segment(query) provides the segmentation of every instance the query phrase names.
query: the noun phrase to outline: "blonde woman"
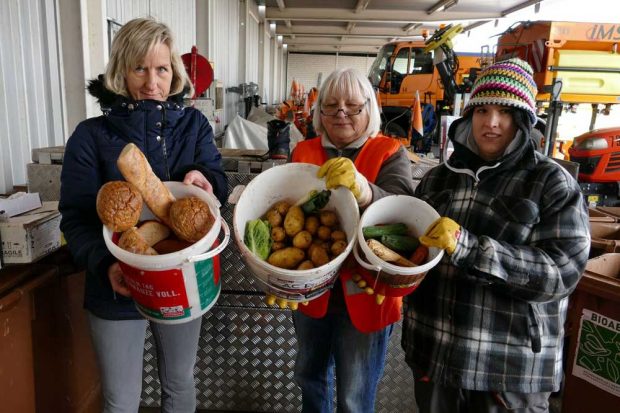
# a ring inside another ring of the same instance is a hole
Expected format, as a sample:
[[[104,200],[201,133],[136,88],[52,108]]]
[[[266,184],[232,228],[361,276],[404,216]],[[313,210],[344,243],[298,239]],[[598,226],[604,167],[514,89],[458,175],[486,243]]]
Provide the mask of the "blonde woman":
[[[215,194],[223,204],[227,191],[226,177],[220,165],[220,155],[214,143],[212,129],[207,119],[197,110],[183,107],[183,95],[192,93],[192,87],[175,47],[172,33],[167,26],[151,19],[137,19],[127,22],[115,37],[106,74],[91,82],[88,89],[99,101],[104,115],[81,122],[67,143],[62,171],[60,210],[62,214],[61,228],[76,262],[86,267],[85,307],[88,312],[92,337],[101,372],[105,412],[138,412],[141,392],[144,342],[147,323],[138,313],[123,280],[119,264],[107,249],[102,238],[101,223],[96,213],[95,204],[98,190],[105,182],[123,179],[116,165],[119,153],[127,143],[134,143],[143,151],[155,173],[163,180],[175,180],[198,186]],[[158,372],[162,388],[162,412],[195,412],[196,399],[193,373],[201,327],[199,318],[186,323],[173,325],[150,323],[157,349]]]

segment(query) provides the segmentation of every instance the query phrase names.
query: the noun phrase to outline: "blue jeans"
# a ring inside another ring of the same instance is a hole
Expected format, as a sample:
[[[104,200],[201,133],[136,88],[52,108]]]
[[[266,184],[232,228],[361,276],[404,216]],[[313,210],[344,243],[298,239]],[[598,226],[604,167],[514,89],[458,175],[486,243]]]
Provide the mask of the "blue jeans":
[[[336,377],[337,413],[360,413],[373,412],[378,384],[383,374],[386,352],[393,325],[374,333],[368,334],[359,332],[352,324],[347,312],[344,310],[337,313],[329,313],[321,319],[310,318],[298,311],[293,312],[293,321],[296,329],[297,345],[297,355],[295,367],[295,379],[302,392],[302,412],[313,413],[332,413],[333,390],[334,386],[334,372]]]
[[[92,339],[100,369],[104,402],[103,413],[138,413],[141,397],[144,345],[145,341],[147,320],[111,320],[101,319],[88,312]],[[196,394],[194,378],[194,369],[200,334],[201,317],[186,323],[171,325],[150,323],[156,346],[159,378],[161,383],[161,397],[162,412],[177,413],[194,413],[196,408]]]

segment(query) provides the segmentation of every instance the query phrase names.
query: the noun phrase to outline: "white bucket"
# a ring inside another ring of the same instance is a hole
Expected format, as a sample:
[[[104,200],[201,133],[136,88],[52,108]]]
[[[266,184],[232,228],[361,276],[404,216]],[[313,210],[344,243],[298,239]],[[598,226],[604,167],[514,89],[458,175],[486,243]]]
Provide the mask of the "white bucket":
[[[244,244],[245,227],[247,222],[263,216],[277,201],[284,200],[295,202],[314,189],[321,190],[325,189],[325,181],[316,177],[319,166],[302,163],[290,163],[271,168],[261,173],[252,180],[243,191],[234,209],[233,225],[236,244],[241,252],[244,261],[258,281],[261,287],[265,292],[290,301],[301,302],[316,298],[328,290],[335,280],[340,267],[353,248],[356,241],[357,225],[359,221],[359,210],[356,200],[349,190],[345,188],[332,189],[330,199],[325,209],[335,211],[341,226],[347,237],[348,243],[345,251],[323,266],[307,270],[290,270],[276,267],[254,255]]]
[[[116,245],[115,234],[103,225],[103,236],[108,249],[119,261],[124,274],[125,283],[130,290],[138,311],[147,319],[163,324],[180,324],[200,317],[217,302],[221,289],[219,253],[227,246],[230,238],[230,230],[219,214],[220,203],[214,196],[193,185],[186,185],[180,182],[163,182],[177,199],[193,196],[198,197],[207,203],[215,219],[212,228],[204,237],[185,249],[172,253],[153,256],[135,254],[122,249]],[[140,220],[155,219],[152,213],[145,205]],[[220,242],[216,239],[223,228],[225,238]]]
[[[422,236],[429,226],[440,216],[429,204],[417,198],[403,195],[392,195],[381,199],[371,204],[362,215],[359,224],[357,234],[359,247],[366,258],[364,260],[356,247],[353,252],[356,259],[361,266],[369,270],[377,272],[377,276],[380,281],[388,285],[384,291],[376,291],[381,294],[391,296],[401,296],[407,294],[417,287],[428,271],[440,261],[444,253],[442,249],[430,248],[427,262],[422,265],[414,267],[403,267],[384,261],[374,254],[367,244],[363,234],[363,227],[385,224],[402,223],[406,224],[410,231],[409,235],[416,237]]]

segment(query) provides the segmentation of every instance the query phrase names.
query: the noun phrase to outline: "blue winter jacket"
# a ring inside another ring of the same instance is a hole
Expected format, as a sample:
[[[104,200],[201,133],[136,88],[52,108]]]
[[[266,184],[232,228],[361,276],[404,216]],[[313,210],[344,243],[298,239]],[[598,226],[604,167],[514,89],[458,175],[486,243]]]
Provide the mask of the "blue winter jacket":
[[[162,180],[182,181],[187,171],[196,170],[202,172],[212,185],[214,193],[223,205],[227,194],[227,178],[221,166],[221,156],[214,143],[213,131],[206,117],[200,111],[187,107],[183,107],[182,94],[172,96],[165,102],[149,100],[136,101],[112,93],[103,87],[102,81],[98,79],[90,83],[89,90],[98,99],[104,115],[88,119],[80,123],[66,144],[61,177],[61,196],[59,208],[62,215],[60,227],[77,264],[86,268],[86,281],[84,307],[97,316],[106,319],[136,319],[141,317],[135,308],[133,301],[113,292],[107,275],[108,267],[116,261],[107,248],[102,237],[102,223],[96,214],[96,198],[99,188],[108,181],[124,180],[115,162],[126,143],[134,143],[143,151],[156,175]]]

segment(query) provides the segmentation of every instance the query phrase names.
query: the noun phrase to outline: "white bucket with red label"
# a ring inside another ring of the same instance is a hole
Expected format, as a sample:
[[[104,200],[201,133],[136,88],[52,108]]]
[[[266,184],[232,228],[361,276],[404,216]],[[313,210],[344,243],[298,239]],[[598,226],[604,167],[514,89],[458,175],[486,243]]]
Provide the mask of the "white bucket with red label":
[[[326,292],[333,284],[337,277],[339,269],[355,245],[359,215],[359,210],[355,198],[348,189],[340,187],[333,190],[325,209],[335,211],[342,229],[346,234],[348,243],[345,251],[322,266],[306,270],[292,270],[276,267],[263,260],[250,251],[244,242],[245,227],[247,222],[261,217],[278,201],[285,200],[294,202],[304,197],[312,190],[325,190],[325,181],[316,177],[319,166],[303,163],[290,163],[273,167],[261,173],[252,180],[243,191],[234,209],[233,224],[236,244],[242,254],[242,258],[258,282],[262,290],[269,294],[295,302],[304,302],[318,297]]]
[[[103,231],[104,240],[111,253],[118,259],[124,274],[124,279],[139,312],[147,319],[163,324],[177,324],[187,322],[201,316],[215,304],[221,291],[220,263],[219,255],[229,242],[230,230],[219,214],[220,203],[214,196],[193,185],[188,185],[178,182],[164,182],[177,199],[193,196],[198,197],[207,203],[215,219],[211,230],[201,239],[185,249],[172,253],[152,256],[135,254],[122,249],[116,245],[118,236],[104,226]],[[155,218],[146,205],[140,217],[141,221]],[[222,241],[216,239],[221,231],[225,232]]]
[[[383,283],[376,291],[382,295],[399,297],[411,293],[422,281],[428,271],[438,264],[444,254],[444,250],[433,247],[429,249],[428,257],[426,262],[415,267],[403,267],[384,261],[375,254],[367,244],[363,234],[363,228],[369,226],[398,223],[406,224],[410,232],[406,234],[417,238],[425,233],[427,229],[440,215],[426,202],[414,197],[403,195],[392,195],[380,199],[370,205],[361,216],[358,227],[357,234],[359,248],[363,254],[360,254],[357,248],[353,251],[357,262],[363,267],[373,272],[374,280],[367,280],[374,286],[377,279]]]

